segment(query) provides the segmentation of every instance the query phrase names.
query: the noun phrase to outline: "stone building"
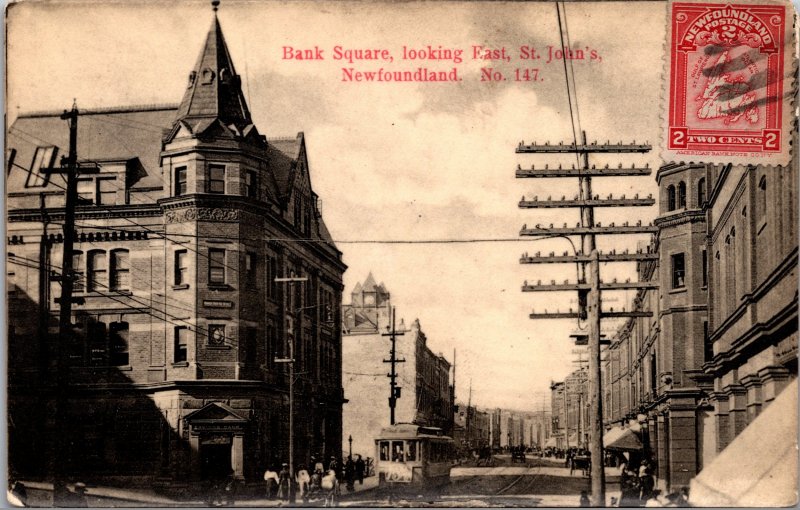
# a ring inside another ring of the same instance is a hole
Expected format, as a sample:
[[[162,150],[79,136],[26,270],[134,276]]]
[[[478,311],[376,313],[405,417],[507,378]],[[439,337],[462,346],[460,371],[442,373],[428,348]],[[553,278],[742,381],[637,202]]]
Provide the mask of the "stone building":
[[[769,401],[796,372],[797,287],[796,186],[794,169],[767,170],[758,168],[734,169],[692,164],[671,164],[660,167],[657,178],[661,194],[657,236],[641,249],[657,255],[655,259],[638,262],[638,280],[659,282],[659,291],[639,290],[634,303],[636,309],[652,312],[651,316],[627,320],[612,340],[603,369],[605,422],[631,425],[642,431],[646,453],[656,460],[658,484],[670,491],[686,485],[756,416],[761,405]],[[767,222],[782,233],[767,232]],[[776,189],[766,192],[770,180],[775,181]]]
[[[470,406],[462,403],[457,405],[458,411],[454,413],[453,436],[456,446],[460,448],[473,449],[489,446],[490,442],[491,422],[491,413],[480,409],[474,406]]]
[[[62,267],[63,176],[47,173],[68,150],[68,128],[57,112],[21,114],[8,131],[9,160],[7,178],[9,338],[9,460],[12,474],[33,476],[47,471],[55,434],[68,436],[68,472],[77,477],[134,476],[175,486],[232,470],[237,477],[258,482],[266,466],[288,459],[288,367],[274,361],[287,355],[288,338],[294,338],[295,369],[302,374],[295,385],[296,460],[304,463],[312,453],[338,454],[341,450],[341,415],[342,409],[340,309],[344,263],[323,221],[311,183],[305,136],[268,140],[254,125],[216,15],[179,105],[82,110],[78,118],[77,154],[80,165],[73,260],[75,284],[74,329],[68,348],[69,367],[65,429],[54,430],[51,412],[54,396],[59,285],[55,277]],[[292,287],[274,281],[293,272],[309,279]]]
[[[563,381],[552,381],[550,386],[551,394],[551,420],[552,424],[551,433],[551,440],[549,446],[562,449],[566,447],[566,423],[565,386]]]
[[[390,337],[384,335],[390,327],[391,296],[383,284],[377,285],[371,272],[364,282],[357,284],[351,295],[351,303],[343,306],[343,331],[342,350],[344,391],[348,401],[344,408],[342,434],[346,441],[352,435],[353,454],[375,457],[375,439],[390,422],[388,402],[390,388],[388,374],[391,366],[382,360],[388,360],[391,347]],[[395,423],[408,423],[441,428],[446,436],[453,433],[453,408],[450,363],[440,354],[436,354],[427,346],[427,338],[417,319],[408,328],[401,319],[395,325],[397,333],[404,333],[396,337],[396,357],[406,361],[396,364],[397,383],[400,388],[400,397],[396,401]]]

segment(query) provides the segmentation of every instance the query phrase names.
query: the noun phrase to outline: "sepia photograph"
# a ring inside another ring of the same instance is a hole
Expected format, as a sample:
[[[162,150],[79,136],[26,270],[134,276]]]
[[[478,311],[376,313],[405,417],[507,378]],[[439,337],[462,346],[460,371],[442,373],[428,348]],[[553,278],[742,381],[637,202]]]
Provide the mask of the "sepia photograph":
[[[188,0],[22,0],[5,6],[5,349],[3,463],[7,482],[5,507],[788,507],[798,503],[798,41],[797,12],[788,0],[474,1]]]

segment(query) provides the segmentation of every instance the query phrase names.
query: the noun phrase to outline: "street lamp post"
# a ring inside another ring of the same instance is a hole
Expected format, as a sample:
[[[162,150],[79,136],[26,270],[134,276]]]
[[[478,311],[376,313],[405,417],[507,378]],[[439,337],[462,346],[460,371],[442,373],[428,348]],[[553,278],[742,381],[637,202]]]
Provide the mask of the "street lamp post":
[[[353,440],[352,435],[349,435],[348,441],[349,443],[349,458],[352,459],[352,444]]]
[[[289,400],[289,469],[290,474],[289,487],[289,500],[293,503],[296,497],[294,483],[294,419],[293,415],[294,395],[294,339],[293,328],[294,317],[291,317],[292,323],[292,331],[287,331],[288,358],[276,358],[275,363],[287,363],[289,367],[289,380],[288,384]],[[292,271],[290,278],[275,278],[274,282],[283,283],[288,283],[290,287],[290,293],[294,292],[294,284],[297,282],[305,282],[309,279],[306,277],[296,277]]]

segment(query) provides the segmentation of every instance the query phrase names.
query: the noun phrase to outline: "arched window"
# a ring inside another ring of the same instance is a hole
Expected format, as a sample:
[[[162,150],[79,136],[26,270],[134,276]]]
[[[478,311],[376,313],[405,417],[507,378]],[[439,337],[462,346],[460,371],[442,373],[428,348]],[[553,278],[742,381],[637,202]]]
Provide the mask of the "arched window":
[[[672,184],[667,189],[667,211],[671,211],[675,210],[676,201],[675,188]]]
[[[111,252],[111,271],[110,286],[111,290],[119,291],[122,290],[129,290],[130,286],[130,278],[129,255],[128,250],[122,249],[118,249]]]
[[[107,270],[107,264],[106,253],[101,250],[94,250],[89,252],[87,267],[87,291],[94,292],[107,288],[105,283]]]
[[[702,208],[706,200],[706,182],[705,178],[700,178],[698,182],[698,207]]]
[[[685,182],[681,181],[678,186],[677,199],[677,208],[679,209],[686,208],[686,187]]]

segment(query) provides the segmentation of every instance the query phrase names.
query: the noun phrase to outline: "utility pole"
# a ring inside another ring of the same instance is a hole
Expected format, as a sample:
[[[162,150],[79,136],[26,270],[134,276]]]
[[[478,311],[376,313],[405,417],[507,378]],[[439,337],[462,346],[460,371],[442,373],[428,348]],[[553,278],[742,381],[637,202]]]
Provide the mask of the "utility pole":
[[[523,169],[518,165],[516,178],[545,178],[578,177],[579,193],[572,200],[562,196],[560,200],[539,200],[536,196],[531,199],[522,198],[518,206],[523,209],[546,208],[578,208],[580,212],[580,223],[573,227],[548,225],[529,228],[525,224],[520,232],[521,236],[559,236],[567,239],[576,235],[580,236],[580,251],[573,246],[573,255],[565,251],[562,256],[551,252],[549,256],[523,254],[519,261],[523,264],[562,263],[577,263],[581,270],[576,283],[537,282],[529,285],[527,280],[522,287],[522,292],[557,291],[578,291],[578,311],[531,312],[530,319],[574,319],[588,321],[588,336],[577,335],[576,342],[588,344],[589,364],[590,441],[592,488],[592,506],[605,506],[605,479],[603,467],[603,436],[600,354],[601,339],[600,318],[617,318],[651,316],[652,312],[637,310],[627,311],[601,310],[601,291],[657,288],[656,282],[601,282],[599,275],[599,262],[636,262],[658,258],[655,254],[641,251],[618,253],[614,249],[609,253],[599,253],[596,247],[595,237],[600,234],[621,235],[656,233],[658,229],[655,225],[629,224],[602,226],[594,220],[594,207],[616,207],[651,206],[656,203],[652,195],[642,199],[637,195],[632,198],[610,196],[603,198],[592,194],[592,178],[614,176],[644,176],[652,174],[649,166],[638,167],[634,164],[630,168],[589,165],[589,155],[593,153],[647,153],[653,148],[647,143],[587,143],[586,132],[581,132],[581,141],[554,144],[520,143],[516,150],[517,154],[575,154],[579,162],[579,167],[538,168]]]
[[[397,399],[401,397],[401,387],[397,387],[396,380],[397,376],[396,371],[396,364],[405,362],[405,359],[397,359],[396,354],[396,336],[404,336],[404,332],[397,332],[395,327],[396,311],[395,307],[392,307],[392,322],[391,331],[381,335],[391,337],[390,360],[383,360],[383,363],[391,363],[391,372],[386,376],[390,378],[390,394],[389,398],[390,418],[390,424],[395,425],[395,409]]]
[[[69,383],[68,348],[72,341],[72,311],[74,274],[73,261],[73,251],[75,232],[75,208],[77,199],[77,126],[79,113],[75,101],[70,111],[65,110],[60,118],[69,121],[69,155],[62,159],[60,172],[66,173],[65,215],[63,229],[63,241],[62,272],[60,278],[55,278],[61,282],[61,294],[57,301],[59,308],[59,331],[58,340],[55,345],[56,373],[56,391],[54,407],[54,425],[53,434],[55,443],[53,463],[53,506],[69,506],[66,483],[67,471],[69,461],[68,454],[71,450],[69,443],[70,437],[66,430],[67,395]],[[40,269],[46,272],[46,267]]]
[[[294,484],[295,473],[294,466],[294,380],[295,377],[294,368],[295,359],[294,356],[294,323],[295,315],[301,310],[298,306],[298,311],[293,310],[294,306],[289,306],[289,312],[291,315],[289,318],[287,332],[288,358],[277,358],[273,361],[277,363],[287,363],[289,368],[288,394],[289,400],[289,462],[289,470],[290,474],[289,487],[289,501],[293,504],[296,500],[296,494]],[[309,279],[306,277],[296,277],[292,271],[290,277],[284,278],[275,278],[275,282],[289,284],[289,298],[286,303],[293,303],[294,289],[294,284],[300,282],[305,282]]]

